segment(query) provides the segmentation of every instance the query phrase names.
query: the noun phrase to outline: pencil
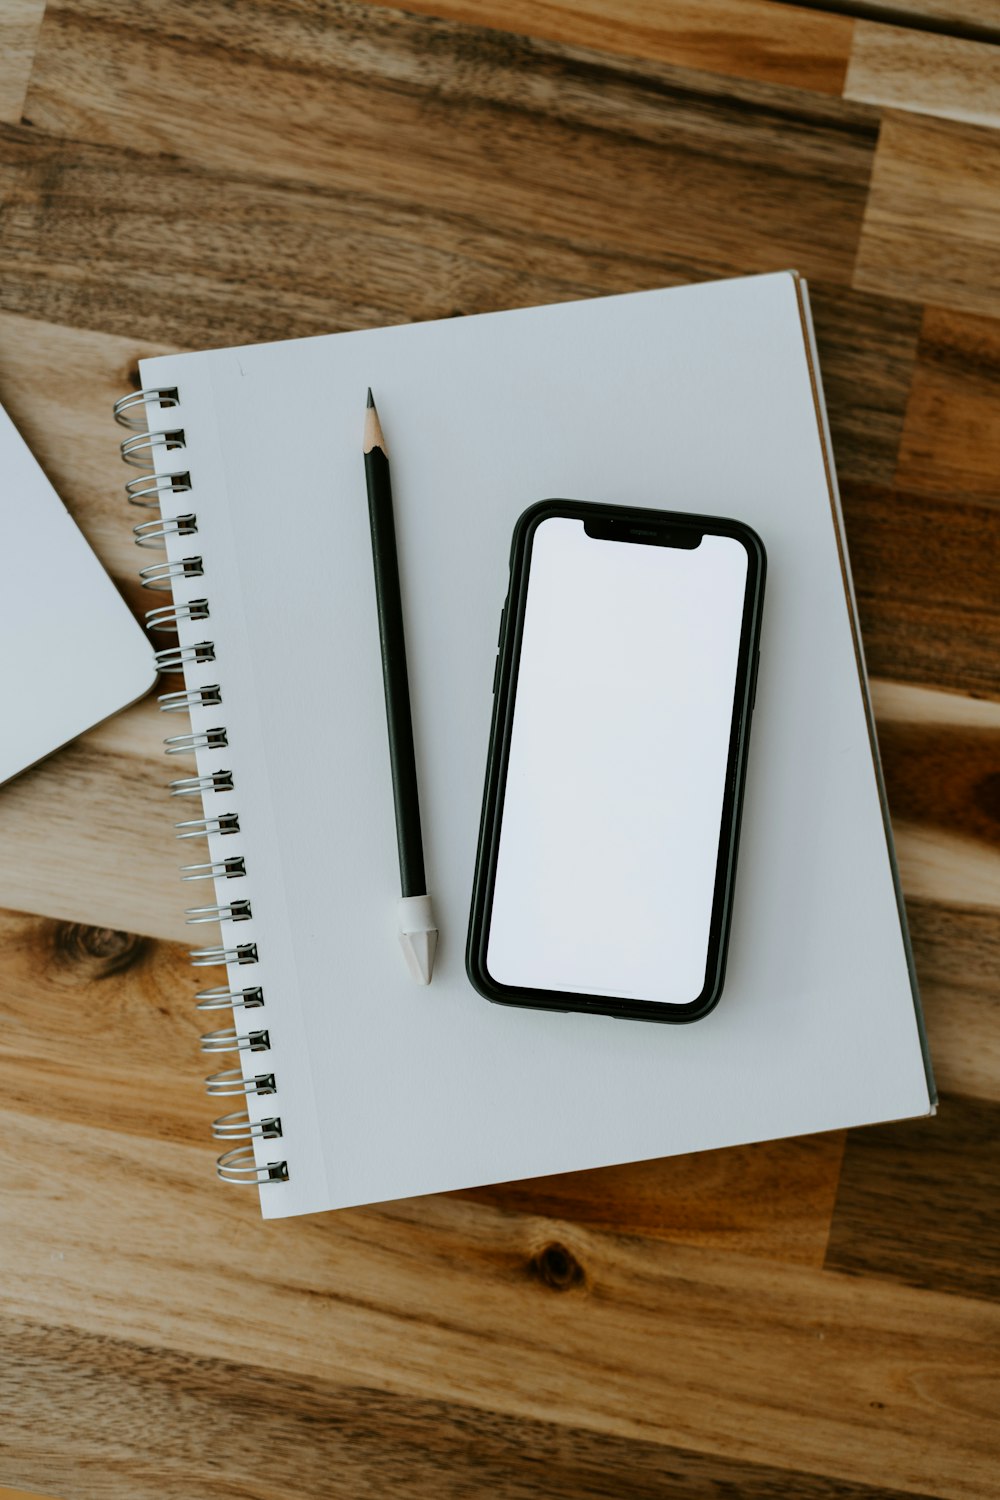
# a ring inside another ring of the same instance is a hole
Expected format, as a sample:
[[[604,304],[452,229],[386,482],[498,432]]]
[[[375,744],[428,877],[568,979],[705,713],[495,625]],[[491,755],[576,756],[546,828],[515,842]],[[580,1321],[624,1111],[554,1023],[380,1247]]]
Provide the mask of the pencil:
[[[426,884],[397,551],[387,448],[372,393],[368,388],[364,432],[364,455],[368,502],[400,876],[399,938],[411,974],[422,985],[430,982],[437,942],[437,930]]]

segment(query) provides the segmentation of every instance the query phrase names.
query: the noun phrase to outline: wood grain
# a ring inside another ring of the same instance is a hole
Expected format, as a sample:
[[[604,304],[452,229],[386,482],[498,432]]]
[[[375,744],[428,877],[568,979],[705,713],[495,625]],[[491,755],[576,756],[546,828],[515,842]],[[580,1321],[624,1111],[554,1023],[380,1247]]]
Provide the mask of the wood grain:
[[[843,91],[846,98],[981,125],[1000,126],[1000,53],[995,45],[920,32],[909,32],[859,20],[854,27],[849,66]]]
[[[1000,314],[1000,138],[989,129],[886,110],[883,118],[854,276],[855,287],[993,316]]]
[[[984,907],[952,907],[938,901],[907,897],[907,911],[935,1075],[941,1092],[977,1097],[1000,1102],[1000,996],[997,992],[997,975],[1000,971],[1000,912]]]
[[[44,0],[5,0],[0,12],[0,121],[15,123],[20,120],[44,8]]]
[[[823,1264],[841,1163],[843,1132],[825,1135],[568,1174],[472,1190],[461,1196],[515,1213],[561,1219],[613,1232],[646,1236],[808,1265]]]
[[[506,301],[529,302],[541,277],[568,296],[790,264],[812,276],[847,282],[853,265],[878,124],[870,110],[811,95],[719,80],[674,69],[346,4],[331,7],[322,47],[298,16],[274,17],[273,59],[252,27],[243,36],[238,90],[215,46],[224,13],[212,4],[190,14],[185,49],[165,37],[159,8],[104,4],[47,11],[28,111],[36,129],[8,137],[9,170],[17,184],[9,252],[15,265],[6,306],[43,317],[51,298],[66,300],[58,321],[92,322],[97,312],[142,333],[181,342],[274,334],[274,295],[312,305],[312,320],[285,330],[302,333],[372,317],[372,301],[349,288],[390,277],[410,316],[425,316],[437,288],[437,312],[482,310],[481,268],[506,275]],[[32,266],[44,180],[46,220],[56,239],[52,261],[75,264],[86,241],[92,266],[82,285],[47,286]],[[190,313],[159,295],[162,278],[149,268],[165,220],[189,295]],[[41,131],[147,152],[143,172],[121,198],[127,158],[59,146]],[[414,304],[409,292],[426,283],[424,240],[473,262],[456,283],[454,260],[429,265],[430,282]],[[271,141],[283,134],[283,150],[264,190],[235,174],[254,177]],[[179,108],[166,114],[143,81],[152,73]],[[306,111],[309,130],[282,133],[296,109]],[[81,299],[98,287],[101,301],[88,314]],[[201,43],[200,66],[189,66],[190,49]],[[412,256],[413,286],[408,287],[404,257]],[[298,230],[287,244],[282,223]],[[241,233],[222,235],[223,220]]]
[[[277,1379],[324,1379],[412,1397],[483,1406],[504,1416],[582,1426],[594,1433],[870,1484],[958,1497],[985,1494],[992,1482],[1000,1309],[990,1302],[884,1282],[601,1232],[568,1223],[507,1214],[454,1198],[433,1198],[268,1225],[258,1222],[255,1203],[208,1180],[196,1149],[27,1118],[5,1195],[19,1234],[0,1239],[7,1316],[71,1328],[144,1346],[249,1365]],[[928,1432],[944,1425],[949,1439],[928,1452]]]
[[[867,662],[873,675],[989,696],[998,695],[996,664],[1000,640],[1000,600],[997,589],[997,549],[1000,542],[1000,512],[995,504],[923,496],[886,487],[845,481],[841,493]]]
[[[207,858],[200,839],[183,845],[175,839],[173,824],[181,816],[164,791],[171,769],[162,752],[163,735],[177,728],[165,724],[154,700],[146,700],[87,734],[8,784],[0,797],[0,837],[6,854],[0,865],[0,904],[17,909],[25,903],[26,871],[30,871],[31,907],[38,913],[55,918],[181,940],[191,937],[180,908],[198,903],[184,899],[187,891],[178,878],[179,865]]]
[[[961,496],[1000,506],[1000,424],[997,420],[997,404],[1000,399],[1000,321],[931,307],[924,310],[917,356],[901,440],[895,483],[905,490],[947,498]]]
[[[851,45],[852,20],[797,5],[791,12],[765,0],[674,0],[653,8],[636,0],[625,0],[611,9],[597,0],[547,0],[543,5],[526,0],[403,0],[402,10],[495,28],[522,35],[602,49],[606,52],[671,63],[745,79],[809,88],[836,95],[841,92]]]
[[[894,1491],[782,1468],[712,1457],[646,1440],[625,1440],[538,1418],[515,1419],[469,1403],[399,1395],[365,1386],[316,1378],[275,1381],[269,1372],[236,1363],[161,1352],[60,1328],[48,1329],[8,1319],[0,1321],[0,1344],[6,1356],[0,1375],[0,1406],[8,1397],[14,1413],[4,1435],[10,1475],[43,1476],[46,1483],[77,1500],[96,1500],[105,1493],[106,1459],[98,1435],[106,1424],[117,1434],[116,1469],[128,1472],[132,1500],[232,1500],[236,1496],[272,1500],[274,1475],[280,1475],[282,1500],[305,1500],[314,1494],[405,1497],[409,1500],[466,1500],[475,1494],[529,1500],[543,1493],[550,1500],[663,1500],[717,1500],[722,1494],[757,1500],[792,1494],[799,1500],[900,1500],[916,1490]],[[248,1462],[248,1413],[252,1413],[254,1457]],[[184,1411],[183,1426],[175,1421],[178,1403]],[[30,1403],[11,1400],[30,1390]]]
[[[1000,1105],[994,1102],[957,1099],[944,1096],[936,1120],[902,1122],[849,1132],[826,1264],[850,1272],[889,1277],[912,1286],[927,1286],[995,1300],[1000,1296]],[[961,1175],[956,1176],[955,1162],[961,1161]]]

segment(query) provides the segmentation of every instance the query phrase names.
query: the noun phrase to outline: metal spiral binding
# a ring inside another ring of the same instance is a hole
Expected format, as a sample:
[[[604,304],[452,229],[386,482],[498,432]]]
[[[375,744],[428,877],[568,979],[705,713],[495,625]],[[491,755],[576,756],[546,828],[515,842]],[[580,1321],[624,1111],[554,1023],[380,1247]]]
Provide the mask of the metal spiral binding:
[[[186,916],[188,924],[195,924],[227,920],[235,922],[249,920],[253,917],[249,900],[238,900],[226,905],[213,905],[205,907],[187,909]]]
[[[181,880],[186,881],[198,881],[206,879],[239,878],[246,875],[245,859],[241,856],[235,856],[226,860],[201,863],[181,867]]]
[[[223,1181],[240,1184],[247,1183],[259,1185],[271,1181],[287,1181],[289,1175],[286,1161],[272,1162],[258,1168],[256,1164],[253,1146],[243,1146],[227,1152],[218,1158],[216,1166],[217,1174]]]
[[[214,1032],[206,1033],[201,1036],[201,1047],[204,1052],[250,1051],[255,1052],[267,1051],[271,1048],[267,1029],[254,1030],[244,1034],[239,1033],[235,1027],[227,1027]]]
[[[181,604],[160,607],[146,612],[146,628],[151,631],[177,633],[178,622],[209,619],[209,607],[207,599],[197,599]]]
[[[127,394],[114,404],[114,420],[130,431],[120,444],[123,461],[144,471],[125,482],[126,500],[140,509],[159,509],[164,498],[193,491],[190,472],[156,473],[156,460],[185,451],[187,443],[182,425],[158,432],[147,430],[147,413],[178,410],[176,421],[182,420],[180,392],[174,387],[154,387]],[[281,1119],[275,1116],[253,1120],[248,1108],[215,1120],[212,1133],[220,1140],[250,1142],[226,1151],[217,1161],[217,1175],[226,1182],[257,1184],[288,1181],[288,1165],[284,1159],[257,1165],[253,1143],[282,1137]],[[221,769],[209,773],[176,778],[167,786],[170,796],[202,796],[205,816],[176,823],[176,836],[181,839],[240,834],[239,815],[227,806],[213,814],[208,799],[235,792],[234,772]],[[197,516],[193,510],[174,516],[159,516],[133,526],[134,541],[138,547],[166,550],[171,540],[198,534]],[[148,565],[139,571],[143,588],[169,592],[205,575],[203,556],[194,555]],[[209,598],[186,599],[175,596],[170,604],[146,612],[147,630],[177,634],[182,625],[210,619]],[[233,1016],[264,1007],[264,991],[258,984],[236,989],[222,984],[198,992],[195,1003],[200,1011],[229,1010]],[[203,1052],[261,1053],[270,1049],[270,1031],[264,1026],[242,1031],[234,1024],[202,1035]],[[278,1092],[273,1071],[245,1077],[241,1068],[231,1068],[205,1079],[209,1095],[267,1096]],[[216,661],[215,643],[207,641],[169,646],[154,654],[160,672],[181,672]],[[207,684],[159,695],[159,706],[162,712],[191,712],[223,704],[221,685]],[[259,960],[255,941],[191,950],[191,962],[197,967],[255,965]],[[238,923],[253,919],[250,899],[235,900],[187,909],[188,923]],[[164,751],[171,755],[226,748],[229,739],[223,726],[167,737]],[[246,877],[245,857],[237,855],[181,867],[182,880],[225,880]]]
[[[159,672],[181,671],[186,664],[196,665],[216,661],[214,642],[202,642],[190,647],[168,647],[154,653],[154,658]]]
[[[218,986],[198,992],[196,996],[196,1007],[203,1011],[232,1008],[254,1009],[264,1007],[263,991],[258,987],[251,987],[233,991],[224,986]]]
[[[198,749],[219,749],[228,747],[228,739],[225,729],[220,727],[200,732],[168,737],[164,742],[166,754],[188,753]]]
[[[217,706],[222,704],[221,688],[216,684],[160,695],[158,700],[161,712],[188,711],[191,707]]]
[[[212,1124],[213,1135],[218,1139],[229,1140],[238,1139],[275,1139],[282,1135],[280,1118],[273,1117],[252,1121],[247,1111],[237,1111],[218,1117]]]
[[[126,497],[129,503],[138,508],[153,509],[159,508],[162,495],[166,493],[180,493],[191,492],[190,474],[185,473],[168,475],[143,474],[127,481],[125,485]]]
[[[197,534],[197,517],[193,512],[171,518],[164,518],[148,521],[132,526],[136,545],[146,548],[154,547],[165,550],[167,536],[188,536]]]
[[[228,770],[221,770],[205,776],[199,776],[176,779],[168,784],[169,795],[176,796],[196,795],[208,792],[232,792],[234,788],[232,772]]]

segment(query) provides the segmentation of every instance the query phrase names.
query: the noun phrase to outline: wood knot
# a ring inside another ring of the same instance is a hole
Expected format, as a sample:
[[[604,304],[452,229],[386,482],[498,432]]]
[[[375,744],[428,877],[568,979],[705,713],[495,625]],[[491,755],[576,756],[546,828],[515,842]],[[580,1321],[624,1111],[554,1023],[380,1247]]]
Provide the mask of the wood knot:
[[[53,930],[53,948],[55,959],[66,964],[87,966],[94,978],[106,978],[129,969],[142,959],[150,947],[150,939],[128,932],[74,923],[55,923]]]
[[[583,1267],[567,1247],[557,1242],[551,1242],[532,1256],[529,1262],[529,1271],[543,1284],[557,1291],[567,1291],[574,1287],[585,1284],[586,1279]]]
[[[141,390],[141,380],[138,359],[131,362],[125,373],[125,379],[132,390],[137,391]]]

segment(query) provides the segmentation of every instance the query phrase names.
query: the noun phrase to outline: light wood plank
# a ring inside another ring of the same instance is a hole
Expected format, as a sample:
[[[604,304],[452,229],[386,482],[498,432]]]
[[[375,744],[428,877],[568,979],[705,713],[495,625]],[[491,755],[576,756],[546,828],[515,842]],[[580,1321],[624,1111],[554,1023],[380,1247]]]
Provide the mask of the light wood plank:
[[[207,1177],[205,1152],[30,1119],[19,1126],[17,1154],[7,1169],[6,1200],[19,1232],[0,1237],[6,1315],[296,1375],[433,1399],[483,1404],[502,1414],[531,1420],[542,1407],[549,1420],[757,1463],[817,1470],[848,1480],[952,1497],[984,1496],[993,1479],[1000,1309],[992,1304],[829,1273],[599,1232],[551,1219],[522,1219],[450,1197],[264,1225],[251,1195],[227,1190]]]
[[[1000,126],[1000,46],[858,21],[855,28],[844,91],[845,98],[981,125]]]
[[[920,27],[922,23],[931,29],[942,33],[977,37],[983,40],[1000,41],[1000,21],[995,0],[856,0],[853,6],[850,0],[834,0],[834,4],[893,22],[900,30],[913,25]]]
[[[884,115],[865,213],[853,284],[858,287],[991,316],[1000,315],[1000,135],[989,129],[887,110]]]
[[[850,50],[853,20],[802,6],[786,7],[760,0],[670,0],[653,8],[639,0],[621,0],[613,7],[600,0],[401,0],[401,10],[469,23],[548,40],[597,48],[608,52],[705,70],[729,76],[812,89],[834,95],[840,94]]]
[[[15,123],[21,121],[28,82],[33,64],[35,48],[46,0],[4,0],[0,10],[0,121]]]

